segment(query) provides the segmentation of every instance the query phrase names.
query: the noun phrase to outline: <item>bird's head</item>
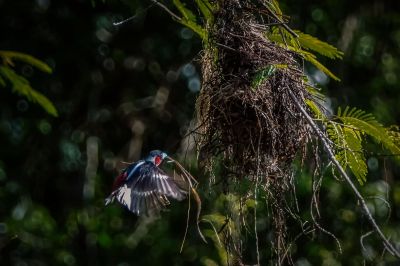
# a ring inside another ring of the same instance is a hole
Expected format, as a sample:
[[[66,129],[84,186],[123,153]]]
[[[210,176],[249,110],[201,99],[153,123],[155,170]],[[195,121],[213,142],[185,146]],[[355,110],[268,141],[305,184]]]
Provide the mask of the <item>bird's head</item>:
[[[154,150],[149,153],[149,154],[145,159],[145,161],[150,162],[157,166],[158,166],[162,163],[164,159],[168,157],[168,155],[166,153],[159,150]]]

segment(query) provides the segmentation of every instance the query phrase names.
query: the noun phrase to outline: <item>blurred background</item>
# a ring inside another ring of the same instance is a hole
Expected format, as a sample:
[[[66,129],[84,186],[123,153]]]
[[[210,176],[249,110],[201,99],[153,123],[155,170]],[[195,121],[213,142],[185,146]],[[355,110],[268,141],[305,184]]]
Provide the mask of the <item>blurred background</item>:
[[[165,12],[148,1],[117,0],[98,1],[0,0],[0,50],[11,50],[31,54],[53,67],[53,74],[42,73],[28,64],[16,63],[15,70],[30,81],[33,87],[48,97],[58,109],[59,117],[50,116],[39,106],[16,94],[9,88],[2,88],[0,95],[0,265],[223,265],[226,261],[215,243],[203,244],[191,224],[183,252],[179,252],[186,222],[187,202],[174,202],[159,220],[138,218],[119,206],[104,207],[104,199],[110,192],[113,179],[123,167],[121,161],[133,162],[152,149],[161,149],[180,159],[200,180],[205,214],[215,211],[220,203],[220,189],[209,185],[208,178],[196,169],[195,158],[185,135],[192,122],[195,100],[201,84],[197,62],[201,54],[201,42],[193,32],[174,22]],[[312,79],[320,84],[333,109],[350,105],[371,112],[386,125],[400,124],[400,7],[397,1],[314,1],[285,0],[280,2],[283,11],[291,17],[291,26],[335,45],[345,53],[343,62],[319,59],[343,80],[337,83],[312,66],[305,65],[305,70]],[[321,215],[319,223],[338,237],[343,249],[341,255],[334,239],[328,235],[318,232],[311,237],[300,237],[292,246],[292,260],[295,265],[390,265],[397,265],[395,259],[383,251],[382,244],[374,234],[365,237],[362,248],[359,237],[369,232],[369,226],[351,192],[343,182],[335,180],[328,170],[322,184],[320,199]],[[360,188],[367,200],[370,208],[387,235],[400,247],[400,165],[372,144],[367,155],[369,171],[367,184]],[[296,179],[300,216],[310,220],[311,180],[310,169],[297,173]],[[261,248],[268,253],[268,226],[260,213]],[[250,234],[245,262],[253,265],[256,261]],[[133,19],[119,26],[112,24],[133,15]],[[386,199],[390,204],[390,208],[380,198]],[[263,257],[268,264],[268,254]]]

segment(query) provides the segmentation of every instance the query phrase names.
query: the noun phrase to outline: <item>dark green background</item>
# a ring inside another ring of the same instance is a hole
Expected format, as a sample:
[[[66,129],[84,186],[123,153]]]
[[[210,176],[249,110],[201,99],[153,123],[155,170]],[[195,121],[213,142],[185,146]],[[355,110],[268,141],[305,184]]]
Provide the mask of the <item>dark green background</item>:
[[[90,1],[0,0],[0,50],[14,50],[30,54],[48,63],[55,71],[50,76],[24,64],[16,64],[16,70],[31,81],[32,86],[50,98],[59,111],[59,118],[52,118],[38,106],[15,94],[8,87],[0,91],[0,265],[212,265],[221,261],[213,244],[204,245],[191,225],[182,255],[179,250],[185,227],[187,202],[172,204],[170,211],[163,214],[161,219],[147,224],[118,206],[103,208],[104,199],[109,192],[114,177],[123,166],[118,161],[133,161],[153,149],[162,149],[181,159],[186,149],[182,137],[191,123],[200,77],[197,61],[200,57],[201,41],[190,31],[173,22],[167,14],[155,6],[149,8],[151,1],[116,1],[96,2],[95,7]],[[291,26],[335,45],[345,52],[344,61],[320,60],[343,80],[339,83],[331,80],[309,65],[304,66],[307,73],[322,85],[332,107],[351,105],[371,112],[386,125],[400,124],[400,9],[396,1],[287,1],[281,3],[283,11],[291,17]],[[333,179],[328,169],[320,194],[321,225],[336,235],[341,242],[344,253],[339,254],[334,239],[318,231],[313,237],[301,237],[293,247],[292,256],[295,265],[327,265],[396,264],[395,259],[386,253],[382,255],[383,247],[375,235],[365,238],[365,251],[360,244],[360,236],[370,230],[354,197],[344,182]],[[376,155],[379,145],[371,145],[367,157],[370,171],[367,184],[360,189],[367,198],[368,204],[387,235],[400,247],[400,167],[391,158]],[[301,217],[310,220],[311,178],[308,169],[295,176]],[[213,211],[220,189],[217,185],[208,187],[208,177],[197,172],[204,201],[204,215]],[[268,236],[269,226],[259,225],[263,265],[271,263]],[[254,237],[249,233],[245,262],[255,264]],[[390,219],[386,221],[388,210],[383,202],[369,196],[381,196],[391,203]],[[112,22],[126,18],[136,13],[136,17],[123,25],[113,27]],[[288,229],[292,239],[297,235],[299,227],[294,225]],[[266,211],[260,210],[261,225],[266,219]],[[189,169],[193,158],[190,153],[185,162]]]

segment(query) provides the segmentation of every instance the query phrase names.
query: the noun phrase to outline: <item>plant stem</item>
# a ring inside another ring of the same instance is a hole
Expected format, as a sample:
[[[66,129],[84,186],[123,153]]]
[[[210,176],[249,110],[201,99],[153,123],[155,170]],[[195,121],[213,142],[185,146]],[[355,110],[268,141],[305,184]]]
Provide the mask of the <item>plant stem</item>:
[[[299,101],[290,89],[286,88],[288,91],[290,96],[299,110],[304,116],[319,138],[324,146],[328,153],[329,158],[337,168],[345,180],[350,186],[356,196],[360,202],[361,206],[365,213],[374,231],[379,235],[388,251],[393,255],[400,258],[400,254],[398,250],[391,244],[382,231],[376,222],[367,206],[365,200],[354,184],[351,179],[340,164],[336,158],[333,151],[329,145],[324,134],[310,116],[307,112],[302,106]]]

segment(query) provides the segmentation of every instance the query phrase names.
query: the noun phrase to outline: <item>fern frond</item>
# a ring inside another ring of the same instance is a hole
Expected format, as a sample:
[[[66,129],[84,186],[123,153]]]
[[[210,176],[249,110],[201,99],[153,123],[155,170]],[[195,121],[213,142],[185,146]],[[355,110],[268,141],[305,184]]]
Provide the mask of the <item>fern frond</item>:
[[[57,110],[49,99],[45,96],[32,88],[28,80],[21,76],[17,74],[13,70],[8,67],[4,66],[0,66],[0,75],[9,82],[11,86],[13,91],[18,93],[24,96],[32,102],[37,103],[45,110],[50,114],[57,117],[58,115]]]
[[[327,128],[327,132],[329,137],[334,143],[336,145],[335,150],[337,151],[335,156],[344,169],[348,167],[357,179],[361,185],[366,181],[366,177],[368,170],[365,157],[363,153],[362,146],[362,135],[360,132],[333,122],[329,122]]]
[[[287,49],[296,53],[305,60],[309,62],[330,77],[337,81],[340,81],[340,79],[321,63],[317,60],[314,54],[302,49],[301,42],[296,38],[284,29],[278,30],[278,27],[274,27],[271,31],[267,33],[267,38],[272,41],[275,42],[282,47]]]
[[[347,154],[348,165],[350,169],[358,180],[361,185],[366,181],[366,177],[368,170],[365,157],[362,148],[362,139],[360,133],[350,128],[344,127],[343,130],[345,138],[346,143],[348,147]]]
[[[382,143],[382,145],[386,148],[393,154],[400,154],[400,145],[394,141],[393,137],[391,137],[391,133],[382,124],[377,121],[373,115],[362,110],[356,108],[352,108],[346,107],[343,113],[339,107],[337,118],[347,125],[351,126],[361,132],[369,135],[375,139],[378,143]]]
[[[321,63],[317,60],[315,55],[309,52],[299,49],[297,49],[297,51],[295,50],[303,59],[309,62],[315,66],[317,68],[323,72],[330,77],[337,81],[340,81],[340,79],[335,75],[327,68]]]
[[[267,3],[271,4],[270,5],[272,9],[279,18],[282,18],[283,17],[283,13],[280,8],[279,4],[277,0],[273,0]]]
[[[298,39],[298,43],[299,41],[301,47],[305,49],[308,49],[316,52],[322,55],[332,59],[342,59],[343,57],[343,52],[339,51],[337,48],[310,35],[297,30],[294,31],[299,35]]]
[[[42,61],[30,55],[18,52],[12,51],[8,51],[0,50],[0,57],[1,57],[7,62],[12,65],[13,65],[12,60],[18,60],[29,64],[44,72],[48,73],[52,73],[52,70],[49,65]]]
[[[301,49],[300,45],[296,38],[285,29],[280,28],[279,26],[274,26],[276,27],[271,27],[271,30],[266,33],[267,38],[285,48],[287,48],[291,47],[291,49],[289,50],[295,51]]]

